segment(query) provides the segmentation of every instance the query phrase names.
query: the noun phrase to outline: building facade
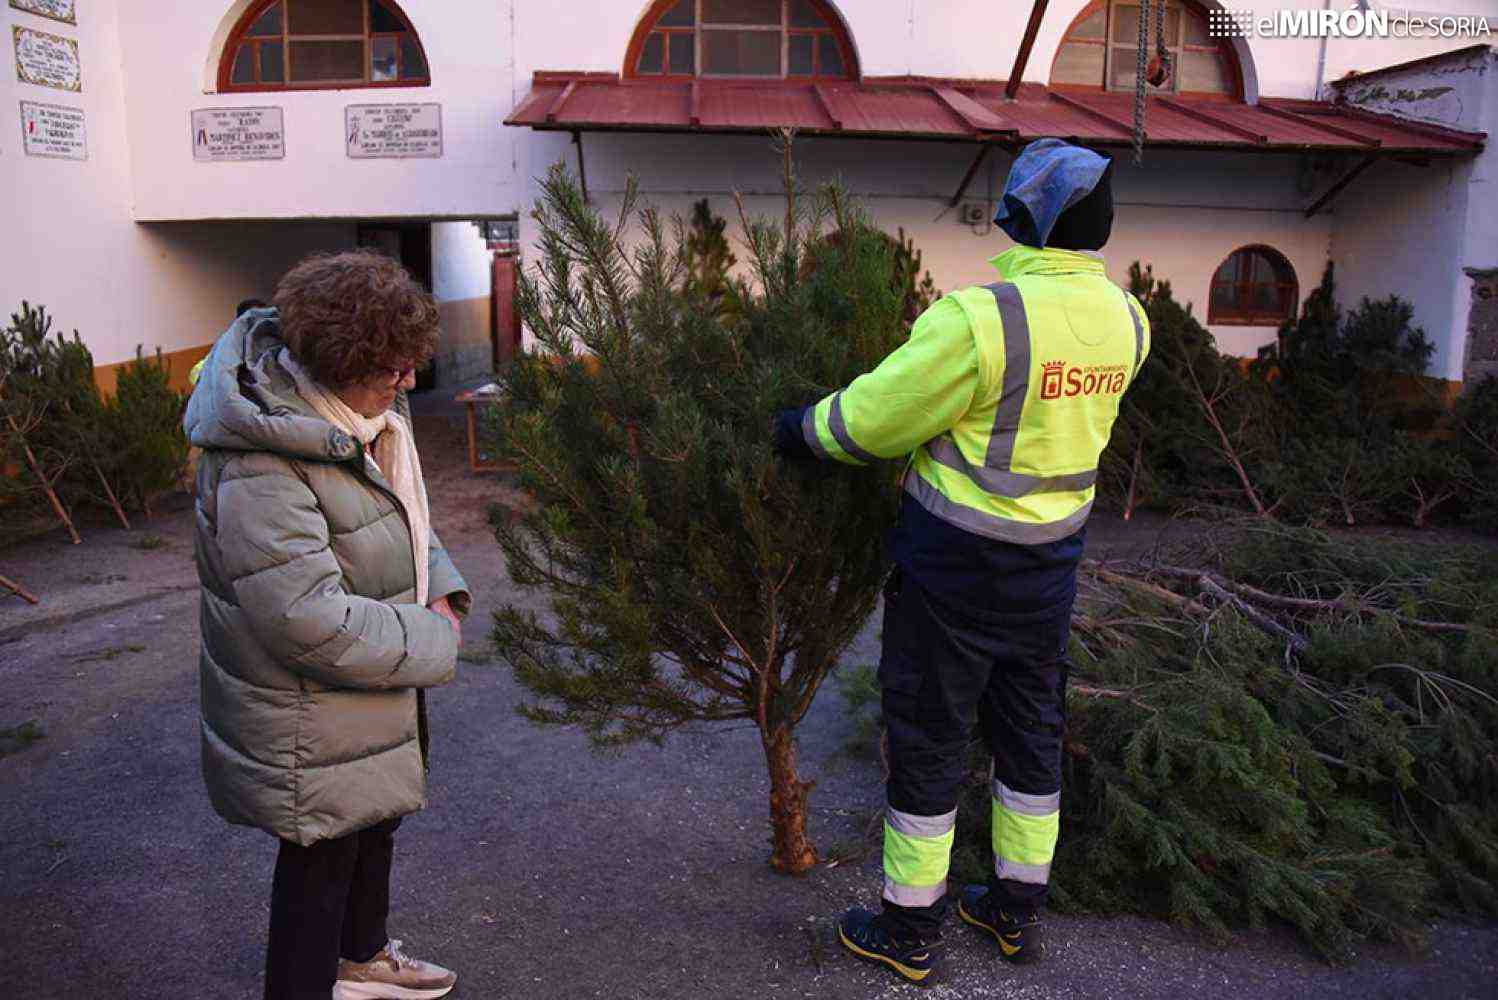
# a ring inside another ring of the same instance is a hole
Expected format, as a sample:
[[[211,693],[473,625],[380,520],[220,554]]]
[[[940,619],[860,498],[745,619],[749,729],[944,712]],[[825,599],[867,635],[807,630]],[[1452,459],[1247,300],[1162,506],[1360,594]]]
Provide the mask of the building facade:
[[[683,214],[701,197],[726,216],[738,191],[752,211],[773,211],[780,198],[771,131],[794,125],[798,168],[805,184],[840,176],[887,229],[911,236],[941,289],[992,279],[986,260],[1009,245],[989,222],[1013,153],[1034,135],[1061,134],[1115,153],[1117,221],[1106,259],[1116,281],[1138,260],[1193,304],[1226,351],[1253,355],[1335,262],[1343,304],[1396,292],[1410,301],[1437,350],[1430,374],[1458,382],[1498,356],[1488,304],[1498,263],[1498,162],[1485,140],[1498,124],[1498,0],[1419,0],[1420,14],[1453,18],[1422,37],[1293,37],[1215,32],[1224,4],[1169,0],[1162,37],[1175,69],[1145,102],[1148,139],[1141,165],[1130,156],[1138,0],[1051,0],[1031,33],[1032,0],[594,0],[572,4],[513,0],[207,0],[165,8],[138,0],[11,0],[3,10],[14,63],[0,115],[16,113],[18,126],[0,130],[0,167],[8,181],[0,287],[10,308],[39,301],[90,345],[107,384],[110,366],[159,347],[182,373],[228,323],[239,299],[270,296],[277,276],[307,252],[371,244],[399,257],[430,285],[442,308],[443,336],[431,383],[449,386],[485,373],[514,347],[506,291],[534,236],[528,215],[540,176],[558,159],[584,172],[590,199],[607,212],[633,175],[646,201]],[[1348,8],[1341,0],[1233,0],[1258,16]]]

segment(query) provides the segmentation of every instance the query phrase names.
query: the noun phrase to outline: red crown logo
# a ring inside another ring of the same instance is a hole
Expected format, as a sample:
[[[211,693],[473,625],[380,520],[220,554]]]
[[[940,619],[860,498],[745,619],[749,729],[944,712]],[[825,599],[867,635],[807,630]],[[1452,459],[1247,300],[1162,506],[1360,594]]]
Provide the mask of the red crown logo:
[[[1060,397],[1062,393],[1062,377],[1065,366],[1065,361],[1043,362],[1040,397],[1042,400],[1055,399]]]

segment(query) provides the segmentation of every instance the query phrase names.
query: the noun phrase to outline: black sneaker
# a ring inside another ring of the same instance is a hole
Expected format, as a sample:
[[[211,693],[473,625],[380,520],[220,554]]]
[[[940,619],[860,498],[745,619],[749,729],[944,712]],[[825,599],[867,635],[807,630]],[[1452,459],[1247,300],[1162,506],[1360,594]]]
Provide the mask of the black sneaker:
[[[931,942],[896,940],[887,927],[883,916],[855,907],[848,911],[839,923],[839,936],[843,946],[863,961],[885,965],[906,980],[919,985],[929,985],[935,968],[935,951],[940,941]]]
[[[1011,913],[991,901],[989,886],[969,885],[964,888],[958,904],[958,913],[962,920],[993,935],[1005,959],[1012,963],[1027,963],[1039,961],[1045,954],[1045,946],[1038,914],[1033,910],[1021,910]]]

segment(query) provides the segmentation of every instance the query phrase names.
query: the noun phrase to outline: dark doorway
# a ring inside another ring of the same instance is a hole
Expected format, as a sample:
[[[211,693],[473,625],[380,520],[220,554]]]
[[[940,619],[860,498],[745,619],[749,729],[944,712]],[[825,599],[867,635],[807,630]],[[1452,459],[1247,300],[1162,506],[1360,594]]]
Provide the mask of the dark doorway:
[[[433,288],[432,277],[433,273],[431,224],[422,222],[360,222],[357,228],[357,245],[383,252],[402,263],[430,294]],[[435,359],[417,372],[415,392],[434,388],[436,378]]]

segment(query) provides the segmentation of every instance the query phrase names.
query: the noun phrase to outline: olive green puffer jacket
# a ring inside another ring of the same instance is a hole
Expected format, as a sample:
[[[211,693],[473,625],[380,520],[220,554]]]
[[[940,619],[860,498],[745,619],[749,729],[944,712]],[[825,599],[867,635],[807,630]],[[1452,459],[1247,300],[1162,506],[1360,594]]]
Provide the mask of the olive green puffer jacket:
[[[214,808],[231,823],[253,825],[303,846],[419,810],[425,805],[424,710],[420,689],[445,683],[453,677],[458,642],[448,621],[415,602],[415,571],[407,515],[358,442],[311,411],[276,358],[283,346],[274,309],[256,309],[243,315],[215,344],[186,411],[185,425],[192,444],[203,449],[197,476],[196,558],[201,582],[201,728],[203,773]],[[434,533],[431,540],[429,601],[446,595],[460,613],[468,610],[467,588]],[[402,394],[396,411],[409,414]]]

